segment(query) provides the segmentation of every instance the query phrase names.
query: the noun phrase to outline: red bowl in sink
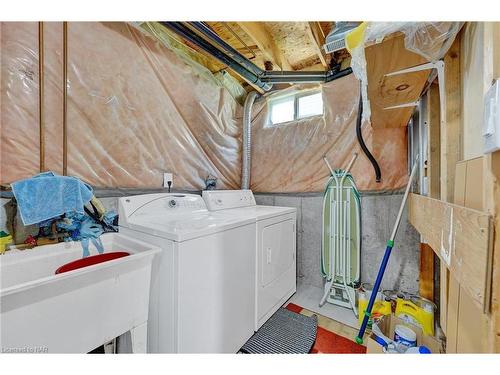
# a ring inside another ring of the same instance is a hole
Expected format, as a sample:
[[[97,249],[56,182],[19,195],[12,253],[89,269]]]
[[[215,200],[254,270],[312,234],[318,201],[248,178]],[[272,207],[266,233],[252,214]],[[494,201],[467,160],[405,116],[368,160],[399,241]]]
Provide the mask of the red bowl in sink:
[[[63,273],[78,269],[97,264],[112,260],[122,258],[131,254],[127,252],[111,252],[109,253],[99,254],[80,259],[67,263],[60,267],[55,271],[55,274]]]

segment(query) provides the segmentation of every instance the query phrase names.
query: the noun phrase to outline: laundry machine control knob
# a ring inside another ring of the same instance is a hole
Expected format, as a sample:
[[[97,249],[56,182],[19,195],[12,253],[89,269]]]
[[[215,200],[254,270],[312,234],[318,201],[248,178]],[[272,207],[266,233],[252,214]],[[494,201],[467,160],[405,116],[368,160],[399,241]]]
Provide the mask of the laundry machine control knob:
[[[169,206],[169,207],[173,208],[177,206],[177,204],[176,200],[170,200],[168,204]]]

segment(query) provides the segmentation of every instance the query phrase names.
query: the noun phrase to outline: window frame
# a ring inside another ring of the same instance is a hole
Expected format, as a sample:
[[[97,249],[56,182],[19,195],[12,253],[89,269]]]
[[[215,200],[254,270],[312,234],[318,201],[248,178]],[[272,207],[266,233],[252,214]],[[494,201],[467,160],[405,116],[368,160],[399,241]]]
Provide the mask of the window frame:
[[[268,99],[268,119],[266,123],[266,127],[274,127],[286,125],[306,119],[320,116],[323,117],[325,112],[323,97],[321,88],[317,89],[303,90],[297,92],[273,98]],[[322,109],[322,113],[313,115],[299,117],[299,99],[304,97],[311,96],[317,94],[321,94]],[[272,107],[277,104],[285,102],[291,99],[289,98],[293,98],[294,104],[294,108],[293,119],[288,121],[276,123],[272,123]]]

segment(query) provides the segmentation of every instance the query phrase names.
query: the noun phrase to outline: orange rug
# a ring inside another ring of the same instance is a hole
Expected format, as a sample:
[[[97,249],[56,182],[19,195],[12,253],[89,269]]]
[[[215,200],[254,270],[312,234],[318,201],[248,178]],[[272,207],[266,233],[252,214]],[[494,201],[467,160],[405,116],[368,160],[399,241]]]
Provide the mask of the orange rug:
[[[311,353],[318,354],[324,353],[325,354],[361,354],[366,353],[366,347],[358,344],[346,338],[319,326],[318,325],[316,342],[311,350]],[[296,313],[302,313],[303,307],[290,303],[286,307],[287,309]]]

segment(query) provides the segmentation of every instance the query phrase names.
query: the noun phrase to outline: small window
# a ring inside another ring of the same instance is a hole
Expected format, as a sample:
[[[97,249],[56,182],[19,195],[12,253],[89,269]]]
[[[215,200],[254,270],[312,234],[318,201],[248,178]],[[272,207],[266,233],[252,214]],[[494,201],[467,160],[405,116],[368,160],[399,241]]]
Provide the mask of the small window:
[[[303,118],[323,114],[323,103],[322,96],[321,92],[315,94],[304,96],[298,97],[298,111],[297,118]]]
[[[313,116],[323,115],[323,102],[322,93],[317,91],[307,91],[289,95],[270,99],[268,103],[269,107],[269,117],[268,126],[276,125]]]

